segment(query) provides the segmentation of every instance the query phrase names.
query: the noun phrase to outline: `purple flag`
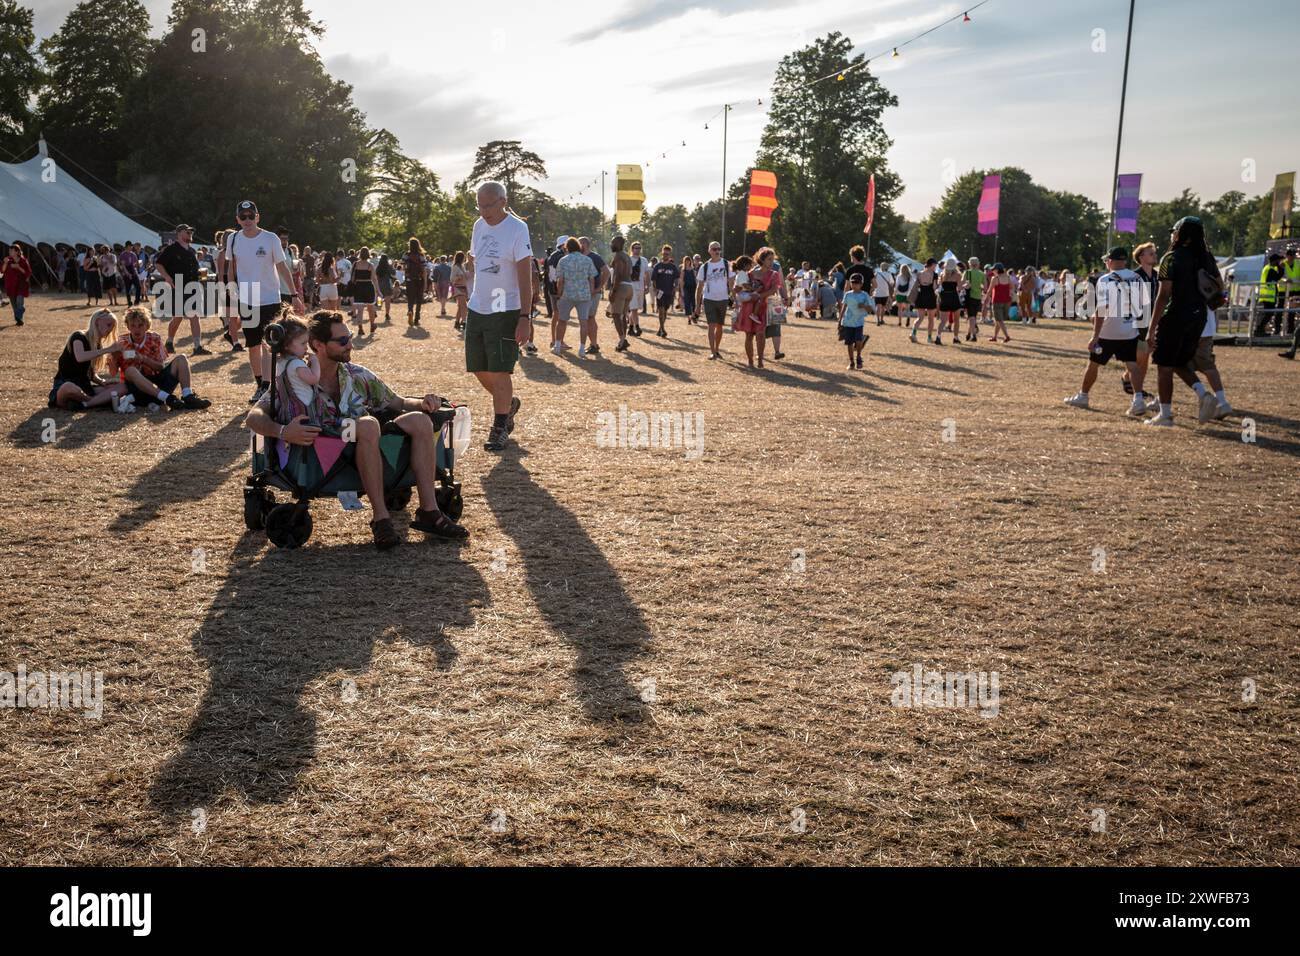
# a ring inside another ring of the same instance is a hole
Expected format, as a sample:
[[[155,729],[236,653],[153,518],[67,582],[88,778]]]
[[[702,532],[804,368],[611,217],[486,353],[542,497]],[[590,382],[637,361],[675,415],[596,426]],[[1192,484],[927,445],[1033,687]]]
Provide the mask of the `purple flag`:
[[[998,228],[1000,193],[1000,175],[992,174],[985,177],[982,193],[978,208],[978,221],[977,230],[980,235],[989,235],[998,233]]]
[[[1115,231],[1119,233],[1123,232],[1137,234],[1137,219],[1140,206],[1139,194],[1142,174],[1122,174],[1117,177],[1115,200]]]

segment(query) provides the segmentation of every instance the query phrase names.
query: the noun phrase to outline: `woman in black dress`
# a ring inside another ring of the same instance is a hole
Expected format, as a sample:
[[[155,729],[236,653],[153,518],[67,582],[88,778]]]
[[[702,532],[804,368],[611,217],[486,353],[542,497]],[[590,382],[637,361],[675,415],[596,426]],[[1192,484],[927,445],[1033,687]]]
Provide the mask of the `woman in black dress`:
[[[370,251],[368,247],[364,247],[359,250],[358,259],[353,269],[351,285],[352,293],[352,311],[358,325],[358,334],[362,333],[362,313],[368,313],[370,322],[369,335],[374,336],[377,315],[376,304],[377,294],[375,268],[370,261]]]
[[[120,352],[123,347],[116,337],[117,319],[114,313],[102,308],[92,315],[85,331],[75,331],[70,335],[58,360],[58,366],[48,398],[49,407],[76,411],[108,404],[127,391],[125,383],[100,376],[100,370],[107,355]]]
[[[910,338],[913,343],[917,341],[916,335],[922,320],[927,320],[927,341],[932,343],[938,305],[935,290],[935,284],[937,280],[936,269],[937,262],[933,257],[926,260],[924,269],[916,275],[913,285],[913,293],[914,303],[917,309],[917,315],[912,325]]]
[[[957,330],[958,318],[962,310],[959,292],[962,276],[954,261],[946,265],[940,282],[939,305],[940,319],[938,331],[933,344],[942,345],[942,333],[945,328],[952,326],[954,344],[958,344]]]

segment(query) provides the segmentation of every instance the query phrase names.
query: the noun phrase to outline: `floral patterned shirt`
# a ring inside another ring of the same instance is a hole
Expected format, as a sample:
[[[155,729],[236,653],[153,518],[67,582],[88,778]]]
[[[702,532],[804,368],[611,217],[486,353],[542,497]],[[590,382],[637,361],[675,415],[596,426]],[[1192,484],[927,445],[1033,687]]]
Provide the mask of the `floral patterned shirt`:
[[[310,423],[328,431],[341,432],[343,422],[348,419],[355,420],[386,405],[399,396],[374,373],[363,366],[350,363],[338,363],[337,370],[340,397],[336,404],[324,387],[317,388],[313,407],[306,411]],[[272,410],[269,390],[258,403],[258,407],[282,424],[287,424],[293,417],[289,402],[277,393],[279,409]]]

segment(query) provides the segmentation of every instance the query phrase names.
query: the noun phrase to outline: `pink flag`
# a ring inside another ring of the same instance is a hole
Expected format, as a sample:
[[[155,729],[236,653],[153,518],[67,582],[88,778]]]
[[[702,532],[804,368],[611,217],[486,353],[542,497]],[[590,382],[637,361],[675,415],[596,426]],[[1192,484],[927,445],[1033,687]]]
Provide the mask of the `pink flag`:
[[[318,436],[313,443],[322,472],[327,474],[338,459],[342,452],[345,444],[341,439],[323,436]]]
[[[876,195],[876,187],[874,173],[871,173],[869,180],[869,185],[867,197],[864,207],[867,219],[864,229],[864,233],[870,235],[874,221],[874,214]]]
[[[977,232],[981,235],[992,235],[998,232],[1000,193],[1000,174],[992,174],[985,177],[982,194],[978,207],[978,219]]]

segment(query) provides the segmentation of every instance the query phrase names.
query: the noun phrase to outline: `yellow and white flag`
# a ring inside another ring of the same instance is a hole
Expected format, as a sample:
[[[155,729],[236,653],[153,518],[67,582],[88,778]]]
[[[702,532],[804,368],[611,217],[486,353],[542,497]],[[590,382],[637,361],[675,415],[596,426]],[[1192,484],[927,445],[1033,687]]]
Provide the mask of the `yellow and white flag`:
[[[617,225],[634,225],[641,221],[645,194],[643,188],[642,167],[635,164],[618,164],[617,169],[617,204],[615,221]]]

